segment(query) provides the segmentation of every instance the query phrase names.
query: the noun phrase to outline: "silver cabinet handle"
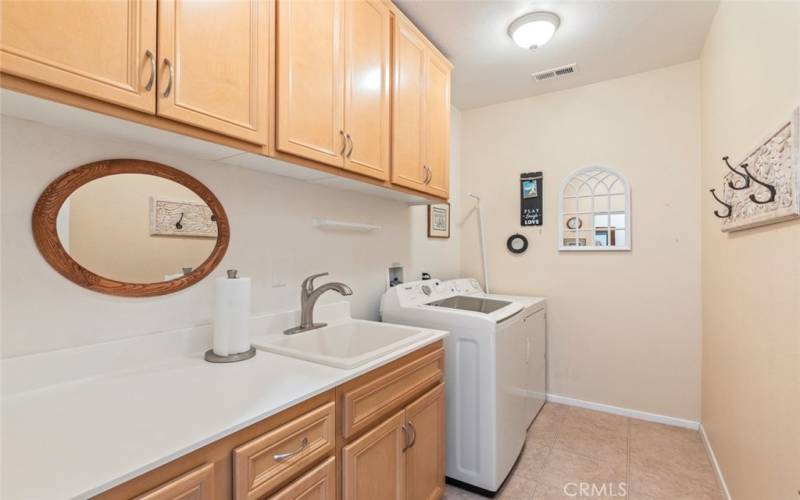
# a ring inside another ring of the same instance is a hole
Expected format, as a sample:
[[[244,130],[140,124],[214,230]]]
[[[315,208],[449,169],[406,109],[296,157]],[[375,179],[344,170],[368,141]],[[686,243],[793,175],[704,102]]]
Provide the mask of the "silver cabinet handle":
[[[340,134],[342,141],[342,147],[340,153],[340,155],[344,155],[347,148],[347,141],[346,136],[343,130],[340,130]]]
[[[415,445],[417,434],[416,435],[416,430],[412,422],[408,422],[408,425],[411,432],[411,441],[407,448],[409,448],[413,447]]]
[[[403,424],[401,428],[403,432],[404,436],[404,444],[401,452],[405,452],[409,447],[409,430],[406,424]]]
[[[346,138],[348,143],[349,143],[349,150],[346,155],[347,158],[350,158],[351,154],[352,154],[354,145],[351,137],[350,134],[346,134]]]
[[[173,66],[169,59],[165,58],[164,63],[167,67],[169,71],[169,78],[167,86],[163,94],[163,97],[166,98],[170,95],[173,83],[174,75],[174,71]]]
[[[151,68],[151,73],[148,82],[145,86],[145,91],[149,92],[152,88],[155,81],[156,73],[157,69],[156,68],[156,62],[154,54],[148,49],[145,54],[149,60]]]
[[[277,454],[273,455],[273,459],[277,462],[282,462],[295,455],[303,451],[307,448],[309,443],[307,437],[304,437],[300,445],[296,450],[289,452]]]

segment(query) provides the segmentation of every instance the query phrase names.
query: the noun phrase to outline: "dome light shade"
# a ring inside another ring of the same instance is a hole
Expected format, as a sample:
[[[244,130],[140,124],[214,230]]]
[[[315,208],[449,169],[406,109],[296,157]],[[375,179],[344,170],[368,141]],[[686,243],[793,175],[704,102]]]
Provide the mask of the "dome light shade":
[[[560,19],[556,14],[549,12],[535,12],[523,16],[512,22],[508,29],[508,34],[516,44],[523,48],[534,50],[546,44],[553,36],[560,24]]]

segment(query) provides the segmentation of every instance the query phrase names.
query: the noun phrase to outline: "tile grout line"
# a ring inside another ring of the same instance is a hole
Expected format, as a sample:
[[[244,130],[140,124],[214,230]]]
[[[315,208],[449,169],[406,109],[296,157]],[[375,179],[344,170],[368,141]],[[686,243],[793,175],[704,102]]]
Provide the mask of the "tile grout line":
[[[627,418],[627,450],[626,473],[625,483],[626,493],[626,498],[630,498],[630,471],[631,459],[630,455],[631,451],[631,418]]]
[[[558,421],[556,426],[555,437],[552,442],[548,448],[547,454],[543,462],[542,467],[540,471],[541,475],[538,476],[531,498],[535,499],[536,494],[540,486],[544,471],[548,464],[550,459],[551,454],[554,449],[559,436],[559,434],[561,427],[561,421]]]

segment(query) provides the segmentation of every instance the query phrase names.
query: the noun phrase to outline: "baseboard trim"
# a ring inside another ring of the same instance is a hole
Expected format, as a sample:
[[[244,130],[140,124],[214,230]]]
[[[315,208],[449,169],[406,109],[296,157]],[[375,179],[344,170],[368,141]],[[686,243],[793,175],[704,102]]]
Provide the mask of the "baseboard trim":
[[[619,415],[663,424],[695,430],[699,430],[700,426],[699,422],[680,418],[650,413],[642,411],[624,408],[593,402],[576,399],[555,394],[547,393],[547,400],[556,403]]]
[[[731,500],[731,496],[715,454],[712,447],[705,430],[704,426],[700,424],[699,432],[710,460],[725,500]]]

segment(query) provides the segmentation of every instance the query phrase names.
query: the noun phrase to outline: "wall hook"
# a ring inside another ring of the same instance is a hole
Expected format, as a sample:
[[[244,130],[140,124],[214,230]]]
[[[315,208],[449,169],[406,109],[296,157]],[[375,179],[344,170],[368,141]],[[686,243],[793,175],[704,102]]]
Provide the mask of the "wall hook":
[[[726,203],[717,196],[713,187],[710,191],[715,200],[727,208],[727,214],[721,216],[718,210],[714,210],[714,215],[719,218],[729,218],[732,214],[732,205]]]
[[[749,172],[747,163],[742,166],[749,177],[756,183],[768,189],[770,193],[769,199],[761,201],[756,198],[755,194],[751,194],[749,197],[751,201],[757,204],[767,204],[772,202],[775,200],[777,191],[774,185],[769,184],[762,181],[756,178]]]
[[[729,162],[729,156],[725,156],[721,159],[723,159],[728,169],[734,173],[740,176],[744,179],[744,184],[738,187],[731,181],[727,182],[729,187],[734,190],[740,190],[747,189],[750,185],[750,176],[744,174],[733,168]],[[747,164],[743,164],[742,166],[746,172]]]
[[[183,227],[182,222],[184,215],[184,213],[182,212],[178,221],[177,221],[175,225],[176,229],[181,230]]]

